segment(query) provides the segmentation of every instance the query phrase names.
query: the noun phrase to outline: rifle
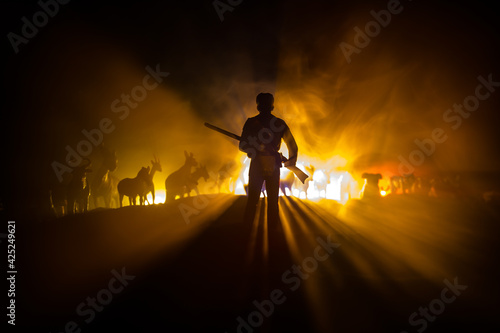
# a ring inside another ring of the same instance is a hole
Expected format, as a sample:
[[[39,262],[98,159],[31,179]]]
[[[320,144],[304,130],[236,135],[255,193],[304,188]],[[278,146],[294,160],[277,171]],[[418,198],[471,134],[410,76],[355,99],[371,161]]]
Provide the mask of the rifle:
[[[210,129],[211,129],[227,136],[231,138],[236,140],[241,141],[242,137],[235,134],[208,123],[206,122],[203,124]],[[296,175],[303,184],[305,181],[309,176],[297,167],[295,166],[287,166],[286,168],[288,169]],[[283,163],[289,160],[280,153],[281,158]]]

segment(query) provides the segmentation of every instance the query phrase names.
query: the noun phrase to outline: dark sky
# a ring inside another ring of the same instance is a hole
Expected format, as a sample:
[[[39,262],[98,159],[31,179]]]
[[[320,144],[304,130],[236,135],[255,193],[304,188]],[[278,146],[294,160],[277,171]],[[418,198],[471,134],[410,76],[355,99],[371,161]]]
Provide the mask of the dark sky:
[[[95,129],[104,118],[112,120],[113,130],[103,136],[105,144],[116,151],[119,159],[118,176],[132,176],[156,154],[163,160],[164,178],[183,163],[183,150],[193,151],[200,161],[217,168],[220,160],[239,156],[235,144],[202,127],[208,121],[239,134],[246,118],[255,114],[255,95],[262,91],[273,92],[276,98],[276,114],[288,122],[298,142],[301,156],[330,169],[340,164],[359,172],[375,167],[394,173],[402,155],[406,160],[417,147],[414,141],[431,138],[433,129],[442,128],[448,140],[437,145],[418,170],[471,171],[500,170],[498,154],[498,128],[500,91],[492,92],[468,118],[451,121],[443,118],[446,111],[475,93],[479,75],[500,82],[499,13],[486,1],[401,0],[399,14],[392,14],[389,23],[372,34],[369,41],[347,60],[340,46],[343,42],[355,46],[356,28],[365,30],[366,24],[374,19],[370,12],[386,11],[389,1],[242,1],[220,19],[211,1],[148,1],[108,2],[74,0],[60,7],[16,53],[8,37],[9,32],[21,35],[25,17],[31,22],[41,7],[36,1],[11,1],[2,3],[5,60],[3,130],[8,153],[3,166],[16,176],[45,187],[54,177],[52,162],[65,163],[66,145],[74,148],[85,139],[81,131]],[[111,108],[112,103],[142,83],[148,66],[169,73],[123,120]],[[98,151],[95,147],[90,157],[99,160]]]

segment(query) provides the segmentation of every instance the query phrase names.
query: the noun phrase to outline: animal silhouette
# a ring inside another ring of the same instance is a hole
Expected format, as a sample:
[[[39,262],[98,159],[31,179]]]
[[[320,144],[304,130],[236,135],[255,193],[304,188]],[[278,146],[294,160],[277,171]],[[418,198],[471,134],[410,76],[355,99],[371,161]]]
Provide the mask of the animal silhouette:
[[[186,184],[185,191],[185,192],[189,198],[192,190],[196,190],[195,191],[198,196],[200,194],[198,188],[198,181],[201,177],[202,178],[207,182],[209,178],[209,175],[205,166],[200,165],[193,173],[191,173],[188,183]]]
[[[67,184],[56,183],[52,186],[49,192],[50,197],[49,202],[54,213],[55,217],[61,217],[67,214]]]
[[[330,184],[330,174],[323,170],[320,170],[319,175],[317,172],[317,177],[315,177],[314,182],[314,184],[319,194],[320,197],[322,192],[324,194],[322,195],[326,198],[327,185]]]
[[[155,189],[153,180],[155,172],[158,171],[158,172],[162,172],[162,168],[159,160],[154,154],[154,160],[151,160],[152,166],[150,171],[148,175],[149,179],[149,187],[146,192],[143,198],[142,197],[143,202],[144,200],[148,202],[148,204],[150,204],[148,198],[147,200],[147,195],[152,192],[152,204],[154,204],[155,198]]]
[[[365,199],[369,199],[378,198],[381,196],[379,186],[379,180],[382,179],[382,175],[379,173],[375,174],[369,173],[363,173],[361,178],[366,179],[366,181],[362,190],[362,198]]]
[[[286,193],[286,188],[288,188],[291,194],[292,192],[292,188],[294,184],[295,180],[295,174],[294,176],[293,172],[289,172],[285,178],[280,180],[280,188],[283,195],[288,196]]]
[[[140,200],[140,205],[144,205],[143,199],[146,192],[150,187],[150,180],[149,176],[150,168],[148,165],[148,168],[142,167],[135,178],[127,178],[123,179],[119,182],[117,186],[119,194],[120,207],[122,207],[123,196],[127,196],[129,199],[129,205],[136,205],[136,199],[138,195]]]
[[[430,183],[431,185],[431,192],[432,196],[441,197],[456,197],[460,195],[462,190],[461,191],[460,176],[458,175],[453,176],[451,175],[441,175],[443,176],[438,176],[432,179]]]
[[[233,193],[235,192],[235,184],[239,174],[239,168],[236,161],[232,160],[222,165],[218,172],[216,183],[217,188],[219,193],[221,193],[221,189],[223,189]]]
[[[96,209],[99,205],[99,198],[102,198],[104,203],[104,207],[111,208],[111,204],[113,200],[116,200],[116,204],[118,207],[118,193],[117,189],[118,179],[110,174],[112,172],[117,168],[117,160],[115,151],[111,151],[101,146],[104,157],[103,162],[99,169],[95,173],[93,180],[91,184],[93,202]]]
[[[198,164],[194,157],[192,153],[188,154],[185,150],[185,161],[184,165],[174,172],[168,176],[165,182],[166,196],[165,203],[175,200],[176,196],[183,197],[187,187],[191,182],[191,169],[197,166]]]
[[[299,182],[296,183],[299,183],[295,186],[298,188],[301,193],[302,191],[305,193],[306,199],[308,198],[308,194],[307,194],[310,183],[314,178],[315,167],[311,165],[307,166],[305,168],[310,177],[307,178],[303,184]]]
[[[392,176],[390,180],[391,180],[391,193],[396,194],[397,194],[400,190],[402,194],[410,194],[414,192],[414,185],[416,181],[416,179],[413,173],[409,174],[406,174],[402,176]]]
[[[266,185],[264,180],[262,187],[261,188],[261,194],[265,197],[267,197],[266,190]],[[248,197],[248,184],[245,184],[244,187],[245,192]]]
[[[427,196],[431,193],[432,184],[430,180],[426,178],[422,177],[416,177],[414,187],[414,193],[421,196]]]
[[[70,214],[79,213],[88,211],[88,207],[90,192],[90,187],[87,180],[87,174],[92,171],[89,167],[90,167],[91,163],[87,157],[80,166],[74,168],[72,172],[72,177],[67,187],[66,198],[67,196],[67,212]]]

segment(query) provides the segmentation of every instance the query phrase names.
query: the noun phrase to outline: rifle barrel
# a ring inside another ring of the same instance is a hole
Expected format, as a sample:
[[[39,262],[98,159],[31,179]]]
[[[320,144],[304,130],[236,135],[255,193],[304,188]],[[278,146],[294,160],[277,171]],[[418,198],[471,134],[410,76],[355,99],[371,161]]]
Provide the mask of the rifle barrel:
[[[213,125],[206,122],[205,121],[204,125],[209,128],[227,136],[237,140],[240,141],[241,141],[241,137],[235,134],[225,130]]]

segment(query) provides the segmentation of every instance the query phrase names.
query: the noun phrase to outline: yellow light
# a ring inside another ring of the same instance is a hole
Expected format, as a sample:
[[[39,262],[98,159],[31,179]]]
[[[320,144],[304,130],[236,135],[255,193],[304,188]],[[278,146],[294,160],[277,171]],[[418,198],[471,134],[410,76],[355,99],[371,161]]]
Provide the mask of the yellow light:
[[[236,182],[235,193],[237,195],[245,195],[246,193],[244,187],[245,186],[241,180],[239,178]]]
[[[285,193],[280,192],[279,196],[291,196],[302,199],[306,199],[316,201],[323,198],[337,201],[343,204],[347,202],[349,198],[359,198],[359,193],[354,194],[358,188],[358,183],[348,171],[335,171],[342,166],[344,170],[347,159],[336,155],[330,160],[325,161],[305,155],[301,155],[300,161],[297,163],[297,167],[309,175],[307,183],[303,184],[297,179],[292,183],[291,188],[285,187]],[[246,195],[245,187],[248,185],[248,175],[250,164],[250,160],[244,153],[235,158],[241,166],[239,176],[235,183],[235,194],[240,195]],[[280,171],[280,175],[281,181],[284,181],[291,172],[283,167]]]
[[[161,189],[161,190],[156,189],[155,192],[155,198],[154,203],[157,204],[164,203],[165,201],[165,190]],[[150,192],[147,196],[147,200],[145,200],[144,204],[147,205],[151,205],[153,204],[152,195]]]

